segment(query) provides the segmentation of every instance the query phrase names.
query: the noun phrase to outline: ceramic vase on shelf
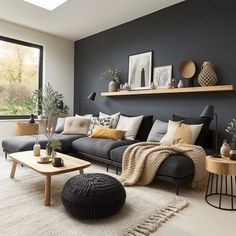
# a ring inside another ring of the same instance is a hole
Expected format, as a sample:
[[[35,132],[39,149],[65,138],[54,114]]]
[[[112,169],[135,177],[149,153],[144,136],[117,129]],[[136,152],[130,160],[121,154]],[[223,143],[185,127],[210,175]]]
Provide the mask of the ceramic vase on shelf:
[[[130,89],[130,87],[128,83],[125,83],[123,86],[123,90],[125,90],[129,91]]]
[[[153,90],[156,88],[154,83],[152,82],[150,86],[150,89]]]
[[[207,61],[203,63],[201,72],[200,73],[198,77],[198,82],[202,87],[207,86],[212,86],[216,85],[218,80],[215,72],[213,63],[209,61]]]
[[[109,92],[116,92],[117,90],[117,83],[113,80],[109,82]]]
[[[183,80],[179,80],[178,84],[178,88],[183,88],[184,86]]]
[[[230,146],[227,142],[225,139],[220,149],[220,152],[221,156],[230,157],[230,150],[231,150]]]

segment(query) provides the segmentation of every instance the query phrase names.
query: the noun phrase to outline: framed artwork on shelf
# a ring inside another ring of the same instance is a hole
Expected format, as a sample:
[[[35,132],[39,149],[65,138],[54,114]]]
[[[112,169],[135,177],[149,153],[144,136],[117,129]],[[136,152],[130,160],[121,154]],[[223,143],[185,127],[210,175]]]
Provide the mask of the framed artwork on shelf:
[[[128,82],[130,86],[131,90],[141,90],[150,89],[152,76],[152,56],[153,52],[151,51],[147,52],[129,56],[129,67]]]
[[[163,66],[155,67],[154,69],[153,82],[156,88],[169,88],[171,83],[172,73],[172,65],[166,65],[168,66]]]

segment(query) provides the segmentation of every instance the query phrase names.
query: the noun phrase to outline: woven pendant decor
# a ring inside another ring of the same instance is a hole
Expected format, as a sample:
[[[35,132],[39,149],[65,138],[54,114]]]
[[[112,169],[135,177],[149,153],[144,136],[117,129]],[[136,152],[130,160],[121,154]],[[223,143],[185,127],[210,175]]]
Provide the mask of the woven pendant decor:
[[[213,86],[217,84],[217,76],[214,70],[214,64],[209,61],[207,61],[203,63],[201,72],[200,73],[198,77],[198,82],[202,87],[209,86]]]

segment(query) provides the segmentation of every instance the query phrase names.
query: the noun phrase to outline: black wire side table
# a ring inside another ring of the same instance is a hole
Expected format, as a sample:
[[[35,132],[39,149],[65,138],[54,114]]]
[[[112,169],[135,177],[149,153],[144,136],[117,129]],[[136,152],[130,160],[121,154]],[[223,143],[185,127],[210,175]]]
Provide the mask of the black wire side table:
[[[236,191],[235,193],[236,187],[236,161],[233,161],[226,157],[216,158],[212,156],[206,156],[206,169],[209,173],[207,188],[205,196],[205,199],[208,204],[218,209],[232,211],[236,211]],[[229,203],[230,207],[224,207],[222,203]],[[214,203],[212,197],[219,201]]]

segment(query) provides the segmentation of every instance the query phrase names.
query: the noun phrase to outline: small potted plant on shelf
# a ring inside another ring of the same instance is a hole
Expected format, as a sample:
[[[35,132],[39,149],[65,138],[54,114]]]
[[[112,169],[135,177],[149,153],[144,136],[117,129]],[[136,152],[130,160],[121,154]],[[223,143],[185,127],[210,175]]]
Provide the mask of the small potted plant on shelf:
[[[100,80],[104,80],[102,79],[109,81],[109,92],[115,92],[117,91],[119,87],[120,79],[119,77],[121,72],[117,69],[111,69],[109,66],[108,69],[101,73],[100,76]]]
[[[230,122],[228,124],[227,128],[224,130],[228,133],[232,135],[232,142],[231,146],[230,157],[232,160],[236,160],[236,118],[232,118],[234,119]]]

